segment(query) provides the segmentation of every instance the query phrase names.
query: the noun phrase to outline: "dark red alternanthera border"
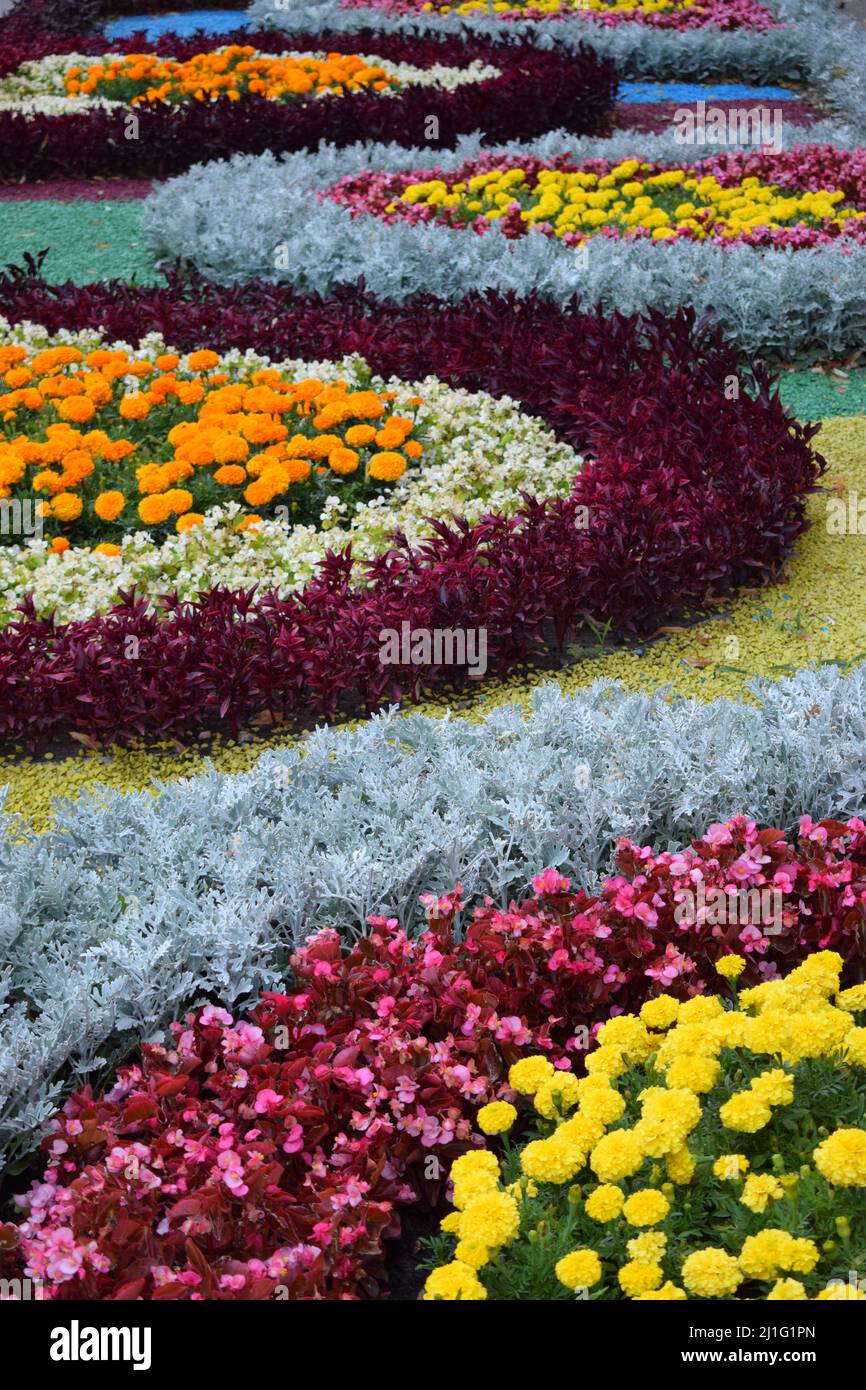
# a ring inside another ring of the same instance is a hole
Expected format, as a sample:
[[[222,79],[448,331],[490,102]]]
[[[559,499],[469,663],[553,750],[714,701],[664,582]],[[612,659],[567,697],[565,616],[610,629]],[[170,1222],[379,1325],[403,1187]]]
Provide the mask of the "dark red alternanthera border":
[[[785,413],[762,366],[746,364],[733,346],[687,311],[628,318],[488,295],[449,305],[421,297],[399,306],[377,303],[357,290],[324,300],[257,283],[227,291],[201,281],[148,290],[111,285],[53,287],[20,273],[0,280],[0,309],[9,316],[74,328],[100,324],[125,339],[159,328],[175,346],[250,346],[277,355],[326,357],[361,351],[377,371],[417,378],[432,372],[453,385],[510,395],[589,456],[568,500],[533,503],[513,517],[437,526],[433,540],[415,549],[398,536],[391,551],[366,567],[360,584],[346,555],[330,556],[304,592],[290,597],[214,590],[193,604],[166,599],[156,610],[131,597],[109,614],[65,625],[37,617],[31,606],[0,634],[0,739],[31,744],[72,732],[104,743],[219,726],[234,731],[257,716],[277,721],[379,706],[444,680],[464,680],[466,671],[429,665],[383,666],[379,659],[381,629],[486,629],[489,670],[497,673],[566,639],[588,621],[615,634],[645,633],[739,584],[758,582],[776,570],[805,526],[804,503],[825,464],[810,446],[816,428],[800,426]]]
[[[136,108],[137,132],[130,139],[128,111],[112,109],[57,116],[0,111],[0,147],[4,152],[0,174],[3,182],[76,177],[163,178],[182,172],[194,164],[237,154],[284,153],[316,147],[323,140],[341,147],[362,140],[448,148],[462,135],[482,129],[487,143],[534,138],[553,128],[565,128],[577,134],[599,134],[610,125],[616,89],[615,65],[586,46],[576,53],[555,54],[524,47],[490,47],[447,44],[448,60],[464,65],[476,57],[493,58],[500,75],[479,83],[468,83],[452,91],[410,86],[396,96],[361,93],[280,104],[258,96],[173,106],[157,103]],[[425,66],[443,60],[447,46],[426,41],[383,44],[374,36],[337,36],[321,33],[294,37],[292,46],[333,51],[371,51],[388,58],[385,47]],[[201,51],[200,43],[171,44],[172,52]],[[17,67],[8,50],[0,59]]]

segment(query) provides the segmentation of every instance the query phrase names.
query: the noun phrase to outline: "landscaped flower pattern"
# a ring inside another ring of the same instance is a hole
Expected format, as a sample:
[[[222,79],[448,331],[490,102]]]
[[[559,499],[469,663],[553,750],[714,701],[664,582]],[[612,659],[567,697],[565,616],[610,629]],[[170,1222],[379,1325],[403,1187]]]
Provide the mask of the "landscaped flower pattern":
[[[450,92],[465,84],[481,82],[500,76],[500,70],[475,58],[459,68],[440,63],[424,67],[359,53],[289,52],[277,54],[261,52],[251,45],[232,45],[178,59],[148,53],[99,55],[63,53],[25,62],[0,81],[0,110],[49,115],[158,103],[169,105],[220,100],[241,101],[252,96],[280,103],[354,93],[395,94],[417,85]]]
[[[109,608],[130,588],[155,597],[170,588],[189,599],[216,582],[234,590],[257,582],[287,593],[311,579],[329,551],[351,548],[357,562],[382,554],[396,530],[416,544],[431,535],[433,521],[459,515],[474,524],[489,510],[508,515],[524,505],[525,496],[565,497],[582,463],[579,455],[511,400],[447,387],[433,376],[415,384],[375,377],[360,357],[337,362],[272,362],[251,352],[177,354],[154,334],[135,347],[106,341],[99,333],[49,335],[32,325],[17,330],[4,323],[0,364],[14,383],[30,372],[29,391],[41,380],[31,364],[46,369],[43,408],[34,412],[21,401],[0,436],[0,483],[7,499],[50,506],[41,537],[18,537],[6,526],[0,556],[4,618],[31,592],[39,610],[77,619]],[[82,382],[90,393],[114,393],[86,427],[42,422],[65,397],[47,394]],[[305,395],[333,396],[320,413],[297,396],[300,381]],[[294,457],[284,458],[287,437],[296,426]],[[365,419],[352,420],[351,409],[368,411]],[[45,436],[42,446],[32,442],[34,431]],[[58,458],[47,464],[45,448]],[[30,434],[17,432],[23,419]],[[312,455],[327,449],[317,464]]]
[[[634,158],[616,164],[594,159],[577,168],[565,155],[551,167],[536,159],[484,159],[450,174],[438,170],[392,174],[371,172],[345,178],[324,194],[357,214],[370,212],[388,223],[433,224],[484,235],[495,223],[510,240],[535,230],[575,248],[597,236],[727,242],[761,246],[818,246],[840,237],[866,242],[866,208],[863,204],[862,177],[856,180],[858,204],[835,182],[830,167],[817,188],[797,185],[804,173],[786,157],[736,155],[700,161],[692,167],[666,168]],[[842,159],[841,181],[851,185]],[[762,175],[745,171],[762,168]]]
[[[512,1088],[534,1100],[534,1136],[499,1160],[494,1153],[472,1149],[451,1166],[455,1210],[446,1217],[436,1251],[441,1260],[450,1246],[454,1257],[429,1273],[426,1300],[535,1299],[702,1299],[821,1300],[866,1298],[861,1282],[849,1277],[866,1234],[862,1193],[866,1186],[866,1028],[856,1021],[866,1013],[866,985],[845,989],[840,984],[841,957],[833,951],[816,951],[782,981],[770,981],[736,995],[734,983],[744,963],[738,955],[722,956],[717,972],[734,990],[735,1006],[726,1008],[720,995],[698,995],[687,1001],[663,994],[601,1026],[583,1078],[557,1071],[544,1055],[522,1058],[508,1072]]]
[[[745,28],[761,31],[775,27],[777,22],[771,12],[755,0],[344,0],[345,8],[377,8],[396,15],[430,12],[443,15],[489,15],[505,20],[585,17],[603,25],[615,27],[628,21],[682,31],[713,26],[731,30]]]

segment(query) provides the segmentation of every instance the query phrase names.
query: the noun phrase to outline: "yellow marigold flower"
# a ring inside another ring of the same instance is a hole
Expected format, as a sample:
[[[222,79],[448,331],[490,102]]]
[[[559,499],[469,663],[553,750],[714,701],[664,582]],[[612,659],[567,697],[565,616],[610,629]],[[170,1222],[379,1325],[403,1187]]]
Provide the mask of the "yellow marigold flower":
[[[750,1174],[746,1179],[740,1198],[741,1203],[756,1213],[764,1213],[770,1200],[777,1200],[785,1197],[785,1188],[777,1178],[769,1174]]]
[[[816,1296],[815,1301],[857,1301],[866,1300],[866,1291],[860,1288],[859,1283],[855,1284],[849,1281],[831,1280]]]
[[[666,1029],[676,1021],[680,1008],[679,1001],[668,995],[662,995],[648,1001],[643,1005],[640,1011],[640,1017],[649,1027],[659,1029]]]
[[[841,1187],[866,1187],[866,1132],[862,1129],[846,1128],[837,1130],[826,1138],[814,1151],[813,1155],[816,1167],[829,1183]]]
[[[619,1269],[617,1277],[622,1290],[628,1297],[636,1298],[658,1289],[662,1284],[664,1277],[662,1268],[659,1264],[640,1260],[628,1262]]]
[[[597,1034],[599,1044],[603,1047],[618,1047],[630,1057],[634,1052],[642,1056],[647,1036],[647,1029],[641,1019],[633,1015],[624,1014],[613,1017],[602,1025]]]
[[[586,1248],[573,1251],[558,1261],[555,1266],[555,1276],[568,1289],[588,1288],[599,1282],[602,1276],[601,1263],[596,1251]]]
[[[851,1065],[866,1068],[866,1028],[854,1028],[847,1033],[842,1046],[844,1060]]]
[[[462,1217],[462,1213],[458,1211],[454,1211],[449,1213],[440,1221],[440,1228],[443,1232],[455,1234],[459,1233]]]
[[[435,1301],[439,1299],[447,1301],[480,1301],[486,1299],[487,1292],[473,1268],[457,1260],[432,1270],[425,1283],[423,1301]]]
[[[746,1174],[750,1166],[749,1159],[742,1154],[726,1154],[719,1157],[713,1165],[713,1174],[722,1181],[738,1181]]]
[[[687,1301],[686,1292],[668,1280],[658,1289],[637,1295],[635,1301]]]
[[[645,1231],[638,1236],[627,1241],[626,1248],[631,1259],[646,1262],[660,1262],[667,1250],[667,1238],[663,1232]]]
[[[624,1204],[623,1215],[629,1224],[635,1226],[652,1226],[664,1220],[670,1210],[670,1204],[665,1196],[658,1190],[649,1188],[639,1190],[628,1197]]]
[[[728,980],[736,980],[742,973],[745,968],[746,962],[742,957],[732,954],[721,957],[716,962],[716,970],[719,975]]]
[[[603,1135],[605,1126],[603,1122],[588,1115],[582,1111],[557,1125],[555,1133],[558,1138],[571,1144],[585,1152],[589,1152]]]
[[[525,1146],[521,1154],[521,1166],[527,1177],[540,1181],[560,1184],[571,1180],[584,1164],[585,1158],[583,1151],[554,1134],[550,1138],[533,1141]]]
[[[123,510],[126,504],[126,499],[121,491],[111,490],[100,493],[94,501],[94,513],[103,520],[111,521],[115,520]]]
[[[681,1005],[678,1021],[680,1023],[702,1023],[709,1022],[724,1011],[722,1003],[719,997],[715,995],[695,995]]]
[[[534,1105],[537,1112],[547,1119],[554,1119],[577,1105],[579,1097],[577,1079],[570,1072],[556,1071],[554,1075],[539,1086],[534,1097]]]
[[[585,1066],[587,1073],[595,1075],[600,1074],[609,1078],[618,1076],[626,1071],[628,1065],[623,1049],[618,1046],[603,1046],[588,1055],[585,1061]]]
[[[554,1073],[554,1068],[547,1058],[540,1056],[534,1056],[521,1059],[510,1067],[508,1079],[510,1087],[522,1095],[533,1095],[543,1083],[551,1078]]]
[[[739,1265],[746,1277],[764,1280],[775,1279],[780,1272],[810,1273],[820,1259],[818,1249],[811,1240],[794,1238],[786,1231],[775,1228],[767,1228],[745,1239],[739,1257]]]
[[[610,1184],[601,1184],[590,1193],[585,1202],[585,1211],[590,1218],[601,1223],[607,1223],[619,1216],[623,1208],[625,1197],[620,1187]]]
[[[745,1133],[756,1133],[772,1119],[770,1107],[754,1092],[737,1092],[720,1108],[719,1117],[726,1128]]]
[[[676,1059],[667,1069],[666,1078],[668,1086],[686,1089],[699,1094],[704,1094],[711,1090],[720,1072],[720,1065],[714,1057],[698,1054],[691,1056],[687,1055]]]
[[[620,1129],[604,1135],[595,1146],[590,1157],[590,1167],[603,1184],[616,1183],[635,1174],[644,1162],[645,1154],[633,1131]]]
[[[804,1286],[797,1280],[787,1278],[777,1280],[767,1295],[767,1301],[803,1301],[809,1299]]]
[[[510,1129],[517,1117],[517,1112],[514,1106],[507,1102],[491,1102],[479,1110],[476,1118],[479,1127],[484,1134],[493,1135],[503,1133]]]
[[[794,1076],[781,1069],[775,1069],[761,1073],[750,1082],[751,1090],[770,1106],[780,1106],[792,1103],[794,1098]]]
[[[722,1249],[709,1247],[692,1253],[683,1261],[681,1272],[683,1283],[688,1292],[706,1298],[726,1299],[732,1296],[743,1280],[737,1260]]]
[[[494,1248],[510,1243],[516,1236],[519,1230],[519,1208],[513,1197],[501,1191],[493,1190],[479,1195],[470,1201],[463,1210],[460,1229],[461,1239],[476,1242]]]
[[[625,1109],[625,1099],[610,1086],[599,1086],[592,1089],[582,1091],[579,1109],[580,1117],[597,1121],[604,1125],[609,1125],[621,1117]]]
[[[836,1007],[848,1012],[855,1013],[866,1011],[866,983],[862,983],[841,992],[836,996],[835,1003]]]
[[[665,1155],[666,1170],[668,1178],[675,1184],[684,1186],[690,1183],[695,1171],[695,1161],[687,1145],[681,1147]]]
[[[392,482],[397,481],[406,470],[407,462],[404,456],[392,451],[383,451],[372,455],[368,468],[369,476],[381,481]]]
[[[461,1239],[457,1242],[454,1252],[454,1259],[467,1265],[476,1270],[481,1268],[490,1261],[490,1249],[481,1242]]]

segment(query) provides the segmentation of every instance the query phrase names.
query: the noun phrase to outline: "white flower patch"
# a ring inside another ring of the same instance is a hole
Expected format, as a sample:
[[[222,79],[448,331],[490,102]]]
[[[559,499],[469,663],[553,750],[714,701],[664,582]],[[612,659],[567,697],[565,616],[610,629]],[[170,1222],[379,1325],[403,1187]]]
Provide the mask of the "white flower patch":
[[[68,95],[65,85],[65,76],[75,66],[87,71],[91,66],[122,61],[125,55],[118,53],[95,55],[68,53],[48,56],[23,63],[15,72],[0,80],[0,110],[14,110],[26,115],[61,115],[91,110],[124,107],[127,103],[96,95]],[[389,77],[399,82],[401,87],[382,90],[378,95],[386,97],[400,96],[402,89],[411,86],[429,87],[452,91],[464,85],[485,81],[501,75],[500,70],[475,59],[461,69],[440,64],[423,69],[407,63],[397,63],[374,55],[358,54],[362,61],[371,66],[380,66]],[[255,52],[251,59],[302,58],[326,59],[325,52],[304,52],[293,50],[277,54]],[[314,94],[316,99],[339,95],[339,91],[325,90]]]
[[[213,586],[274,588],[284,595],[308,583],[327,553],[351,545],[356,562],[383,554],[395,529],[403,532],[412,546],[432,535],[432,521],[457,515],[474,524],[486,513],[513,514],[523,505],[522,492],[538,498],[566,496],[583,461],[539,420],[524,414],[514,399],[451,388],[433,376],[416,383],[370,376],[368,365],[357,355],[330,362],[274,361],[248,350],[223,353],[221,366],[233,380],[270,365],[296,379],[314,376],[328,383],[342,378],[359,387],[393,391],[395,412],[411,410],[410,398],[423,398],[416,424],[425,441],[424,461],[410,468],[388,493],[358,507],[351,517],[337,496],[327,500],[319,527],[299,524],[290,529],[277,520],[265,519],[254,529],[238,533],[235,527],[244,510],[235,503],[209,510],[201,524],[158,544],[143,530],[126,534],[118,556],[108,556],[80,546],[55,555],[43,538],[0,548],[0,619],[7,620],[28,592],[41,613],[54,609],[61,621],[80,619],[109,608],[130,588],[152,596],[175,590],[185,599]],[[87,352],[98,346],[117,347],[148,361],[172,350],[157,333],[146,336],[138,345],[107,343],[98,331],[49,333],[44,327],[27,322],[13,327],[0,317],[0,336],[35,352],[50,346],[73,345]]]

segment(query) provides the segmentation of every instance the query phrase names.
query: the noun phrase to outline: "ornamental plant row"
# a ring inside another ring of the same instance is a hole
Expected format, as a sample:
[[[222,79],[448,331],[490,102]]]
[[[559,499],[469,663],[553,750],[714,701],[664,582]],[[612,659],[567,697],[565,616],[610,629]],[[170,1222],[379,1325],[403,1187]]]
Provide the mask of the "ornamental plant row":
[[[651,317],[642,327],[649,354],[641,383],[630,374],[602,398],[597,385],[582,422],[579,401],[566,397],[556,404],[580,422],[566,426],[566,437],[583,430],[592,454],[566,500],[532,501],[514,515],[431,523],[432,538],[415,548],[398,534],[390,551],[362,562],[359,581],[349,553],[329,554],[305,589],[287,596],[215,589],[189,604],[170,596],[152,606],[130,594],[107,614],[64,624],[38,616],[30,599],[0,637],[0,737],[32,744],[68,733],[95,742],[183,734],[216,725],[235,732],[255,719],[276,723],[349,709],[371,710],[388,701],[415,697],[431,683],[467,680],[469,666],[451,664],[433,645],[417,651],[412,634],[460,633],[485,649],[485,668],[499,673],[552,645],[558,648],[581,627],[618,636],[650,634],[665,619],[701,606],[733,587],[774,574],[805,525],[804,505],[825,464],[810,446],[816,430],[790,421],[762,369],[719,373],[736,359],[718,337],[708,339],[705,362],[678,373],[671,364],[676,346],[687,351],[694,323],[686,314],[671,321]],[[383,660],[382,634],[408,632],[413,646]]]
[[[572,891],[570,880],[551,868],[533,878],[533,896],[502,911],[488,900],[457,930],[465,910],[460,891],[422,896],[428,930],[411,941],[393,918],[371,917],[368,935],[346,951],[334,931],[325,931],[292,956],[287,991],[266,993],[246,1020],[211,1004],[174,1026],[169,1046],[151,1045],[103,1091],[87,1087],[76,1092],[50,1124],[42,1147],[48,1168],[22,1200],[26,1217],[3,1232],[7,1259],[57,1298],[243,1299],[377,1296],[384,1281],[383,1238],[398,1235],[401,1207],[439,1201],[453,1157],[482,1141],[471,1129],[479,1105],[514,1098],[507,1070],[522,1057],[541,1053],[551,1078],[580,1069],[612,1007],[637,1009],[660,992],[683,1001],[718,989],[717,966],[733,954],[745,962],[744,984],[760,984],[786,973],[813,949],[834,950],[848,985],[861,978],[866,914],[866,828],[862,821],[802,821],[796,844],[739,816],[715,826],[682,851],[662,853],[624,841],[618,849],[617,872],[596,896]],[[698,882],[727,900],[772,886],[781,901],[777,920],[687,917],[681,906]]]
[[[8,154],[3,163],[3,179],[13,182],[61,177],[167,177],[201,161],[237,153],[288,152],[316,148],[322,140],[341,147],[361,138],[410,143],[428,139],[432,147],[450,147],[460,135],[483,129],[488,141],[535,136],[557,126],[582,134],[599,133],[610,118],[616,89],[613,65],[587,48],[576,54],[542,54],[530,48],[492,50],[498,75],[447,89],[442,87],[405,85],[397,91],[302,96],[287,103],[248,93],[239,98],[177,103],[150,102],[130,108],[119,106],[58,115],[38,111],[0,111],[0,140]],[[317,52],[344,49],[366,54],[375,52],[324,33],[299,40],[300,50]],[[425,68],[441,60],[433,43],[414,45],[402,42],[393,51],[420,50],[407,60]],[[483,57],[482,47],[474,44],[457,59],[460,67]],[[197,44],[185,45],[193,53],[202,51]]]
[[[476,137],[460,139],[448,156],[432,162],[427,151],[388,145],[363,145],[283,156],[240,157],[194,169],[154,191],[145,203],[142,228],[155,254],[166,262],[182,259],[223,283],[259,277],[324,294],[362,278],[378,298],[399,300],[420,289],[454,301],[477,289],[493,288],[523,296],[536,292],[561,304],[579,293],[585,302],[628,313],[681,304],[711,315],[749,353],[836,355],[859,346],[866,306],[863,290],[866,247],[862,243],[862,148],[847,148],[844,132],[819,126],[810,133],[816,143],[772,153],[732,149],[709,159],[702,151],[683,158],[684,147],[672,135],[640,136],[627,132],[599,140],[552,134],[487,150]],[[416,177],[440,180],[442,199],[459,171],[518,170],[525,164],[544,180],[545,171],[571,170],[577,181],[592,182],[590,212],[567,242],[547,216],[530,223],[473,218],[471,209],[395,217],[399,199],[385,204],[379,217],[363,195],[343,196],[366,181],[417,189]],[[768,234],[771,245],[748,244],[756,235],[723,221],[710,234],[686,209],[699,210],[704,198],[680,203],[680,190],[662,190],[670,205],[651,209],[644,201],[627,227],[596,204],[612,190],[594,185],[626,166],[642,170],[624,186],[653,202],[644,180],[653,172],[697,185],[710,175],[731,195],[739,178],[758,178],[762,197],[793,199],[822,192],[852,201],[857,216],[830,234],[810,225],[810,215],[798,212],[795,225]]]

